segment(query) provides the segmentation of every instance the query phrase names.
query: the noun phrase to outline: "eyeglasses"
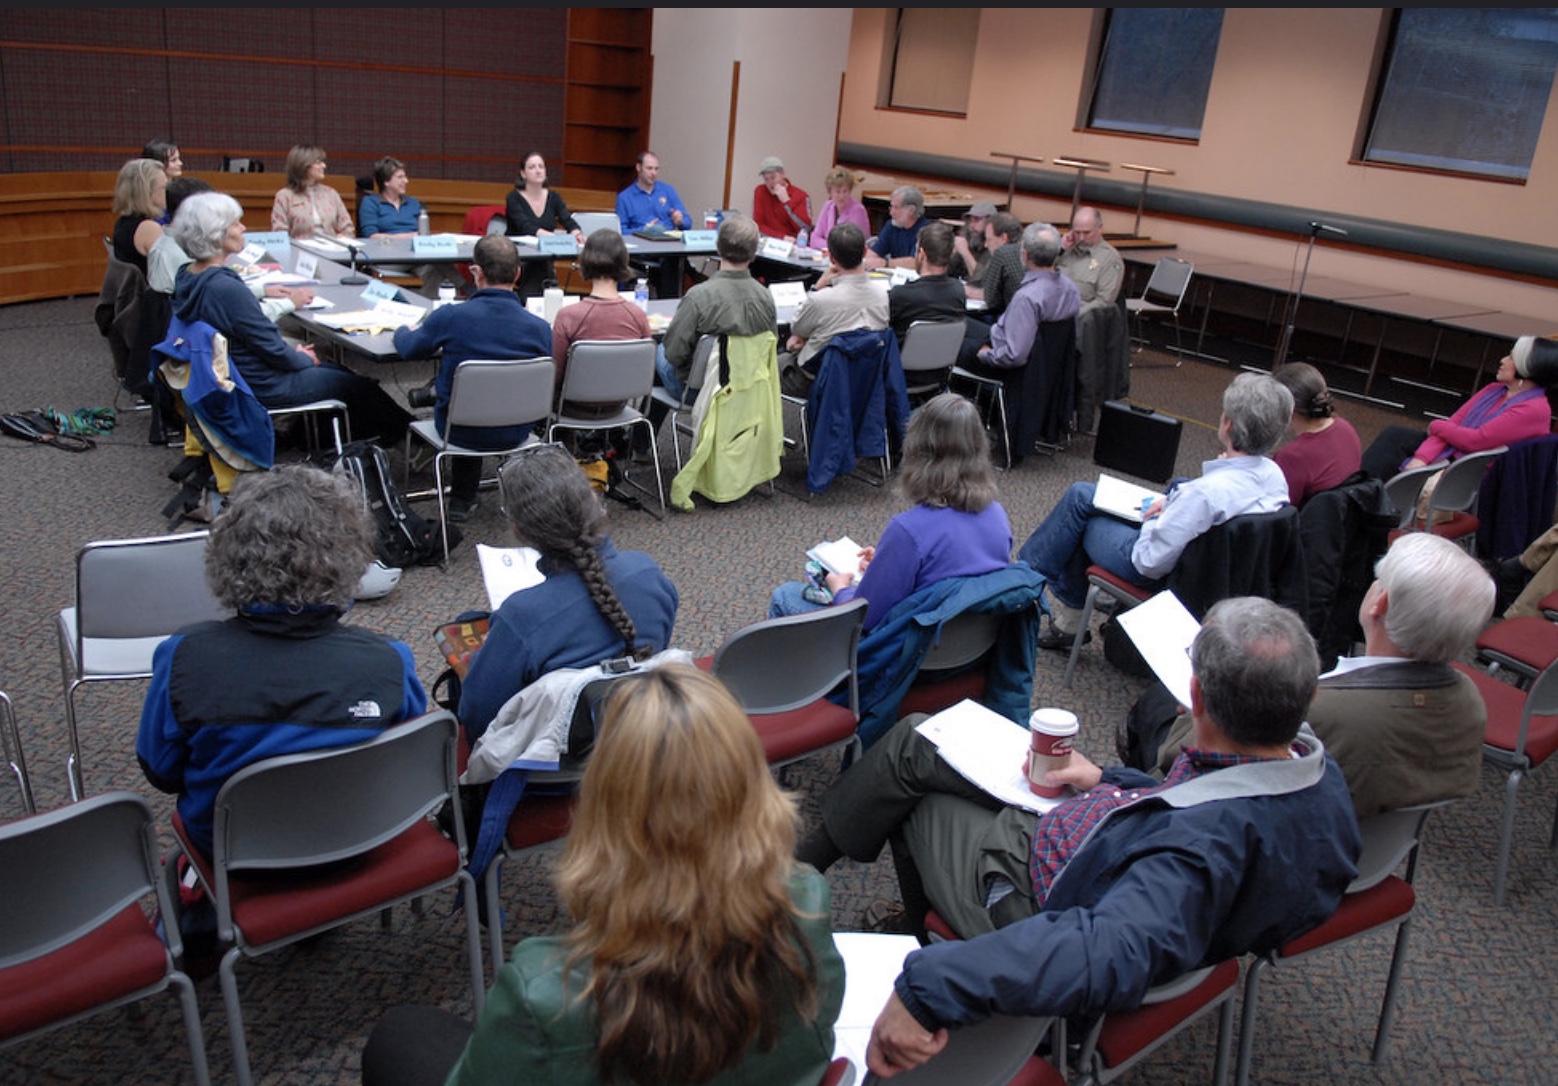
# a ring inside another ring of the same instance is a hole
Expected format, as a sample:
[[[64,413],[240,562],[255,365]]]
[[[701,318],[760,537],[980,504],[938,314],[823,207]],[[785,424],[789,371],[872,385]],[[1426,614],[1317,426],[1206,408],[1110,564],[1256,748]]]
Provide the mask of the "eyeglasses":
[[[500,511],[507,517],[509,512],[502,500],[505,472],[515,463],[543,450],[556,449],[568,454],[566,448],[561,442],[552,441],[548,442],[537,442],[523,446],[506,457],[500,464],[496,472],[499,485]]]

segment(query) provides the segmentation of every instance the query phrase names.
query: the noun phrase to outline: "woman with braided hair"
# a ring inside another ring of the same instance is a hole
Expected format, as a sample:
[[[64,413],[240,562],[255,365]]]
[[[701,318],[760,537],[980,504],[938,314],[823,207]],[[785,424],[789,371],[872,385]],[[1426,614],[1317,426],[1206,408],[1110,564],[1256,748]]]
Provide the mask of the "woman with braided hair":
[[[677,590],[653,559],[641,552],[618,552],[606,534],[606,510],[573,459],[558,444],[535,445],[507,459],[498,472],[503,509],[520,544],[538,550],[544,582],[510,595],[490,617],[488,636],[473,657],[461,693],[457,714],[472,744],[484,732],[505,702],[538,678],[554,670],[589,666],[622,655],[646,657],[669,646],[678,602]]]

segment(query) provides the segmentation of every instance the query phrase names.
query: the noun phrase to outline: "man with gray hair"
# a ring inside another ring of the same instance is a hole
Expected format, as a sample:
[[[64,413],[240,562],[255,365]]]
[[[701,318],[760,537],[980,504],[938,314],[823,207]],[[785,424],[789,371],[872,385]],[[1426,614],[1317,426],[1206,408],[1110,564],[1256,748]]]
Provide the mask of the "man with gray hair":
[[[889,208],[889,222],[883,226],[865,255],[864,266],[868,271],[888,266],[913,268],[919,232],[926,225],[923,194],[914,186],[901,186],[891,194]]]
[[[1179,483],[1145,511],[1140,527],[1097,510],[1093,503],[1095,483],[1076,482],[1023,545],[1018,556],[1047,579],[1052,599],[1049,628],[1039,637],[1040,648],[1070,651],[1087,590],[1086,568],[1093,563],[1134,584],[1153,587],[1171,571],[1190,542],[1214,526],[1241,515],[1274,512],[1289,502],[1285,476],[1268,455],[1282,438],[1292,414],[1292,394],[1269,374],[1241,373],[1225,388],[1218,434],[1222,450],[1216,459],[1204,461],[1201,477]]]
[[[1450,541],[1422,531],[1399,537],[1379,563],[1358,615],[1364,635],[1364,655],[1342,659],[1321,679],[1306,719],[1342,769],[1359,819],[1396,808],[1472,795],[1480,783],[1486,710],[1474,681],[1449,665],[1471,646],[1491,616],[1495,585],[1479,563]],[[1192,731],[1188,716],[1178,718],[1158,751],[1158,771],[1166,773]]]
[[[1080,308],[1080,296],[1076,285],[1056,269],[1056,261],[1061,252],[1061,236],[1054,226],[1037,221],[1026,228],[1022,236],[1021,245],[1025,268],[1022,285],[993,327],[971,320],[959,362],[979,374],[998,375],[997,371],[1014,369],[1026,365],[1042,323],[1074,319]]]
[[[1319,657],[1298,616],[1265,599],[1241,597],[1215,604],[1191,648],[1194,739],[1165,782],[1121,766],[1104,770],[1079,754],[1047,780],[1075,791],[1042,815],[1005,805],[962,778],[916,729],[917,717],[902,721],[822,795],[821,826],[798,847],[797,858],[824,869],[843,854],[867,863],[890,841],[909,918],[917,929],[930,905],[965,940],[934,944],[909,955],[872,1033],[867,1060],[876,1074],[895,1074],[929,1058],[945,1044],[947,1031],[996,1014],[1082,1018],[1137,1007],[1148,988],[1192,969],[1280,945],[1328,919],[1356,871],[1359,834],[1340,770],[1301,722],[1314,690]]]

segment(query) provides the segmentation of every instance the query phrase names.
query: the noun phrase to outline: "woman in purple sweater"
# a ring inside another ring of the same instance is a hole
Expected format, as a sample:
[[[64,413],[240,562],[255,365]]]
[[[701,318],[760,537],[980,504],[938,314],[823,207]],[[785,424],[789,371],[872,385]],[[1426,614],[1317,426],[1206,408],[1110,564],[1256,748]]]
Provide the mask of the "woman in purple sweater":
[[[901,601],[929,585],[950,577],[975,576],[1008,567],[1013,539],[1008,518],[998,500],[988,441],[977,408],[958,394],[943,393],[930,401],[912,415],[905,440],[898,491],[915,505],[891,519],[876,546],[862,549],[858,574],[828,573],[825,582],[835,604],[859,597],[868,600],[864,629],[871,630]],[[792,582],[777,587],[772,596],[770,617],[808,612],[826,605],[807,596],[808,583]]]

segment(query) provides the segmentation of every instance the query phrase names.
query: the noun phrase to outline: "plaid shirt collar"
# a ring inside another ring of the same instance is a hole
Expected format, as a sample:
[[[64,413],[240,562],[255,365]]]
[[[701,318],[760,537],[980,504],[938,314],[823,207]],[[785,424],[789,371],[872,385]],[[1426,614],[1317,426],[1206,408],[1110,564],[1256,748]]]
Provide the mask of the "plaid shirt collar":
[[[1041,907],[1060,872],[1075,854],[1089,834],[1109,813],[1206,773],[1233,766],[1273,760],[1261,757],[1187,749],[1178,756],[1161,784],[1137,789],[1122,789],[1105,781],[1087,792],[1066,800],[1039,817],[1033,836],[1030,872],[1035,903]]]

